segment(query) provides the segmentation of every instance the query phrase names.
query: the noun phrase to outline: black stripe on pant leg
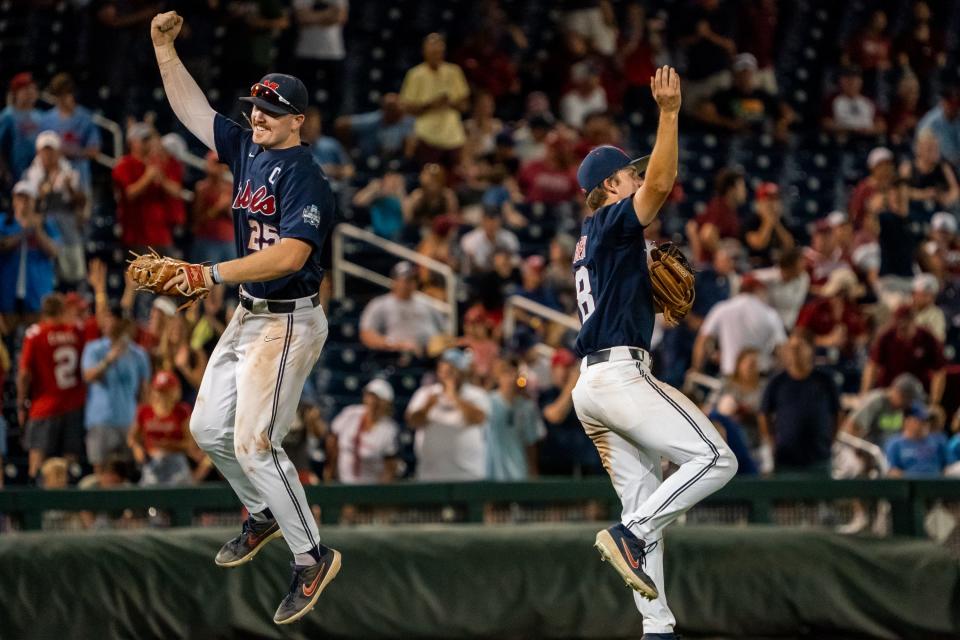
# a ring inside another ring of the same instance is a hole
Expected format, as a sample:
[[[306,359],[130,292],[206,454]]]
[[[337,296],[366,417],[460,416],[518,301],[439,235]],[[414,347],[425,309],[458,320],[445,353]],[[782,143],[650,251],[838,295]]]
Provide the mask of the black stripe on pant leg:
[[[676,490],[661,506],[648,517],[638,521],[638,524],[643,524],[671,504],[673,500],[697,481],[704,475],[714,466],[719,458],[719,453],[714,444],[707,438],[704,435],[697,424],[683,408],[652,382],[646,374],[642,374],[644,378],[651,387],[675,409],[679,412],[694,429],[700,437],[706,443],[713,453],[713,459],[693,477]]]
[[[685,410],[649,379],[638,363],[637,367],[643,377],[652,388],[692,426],[700,438],[706,443],[713,453],[713,457],[707,465],[680,487],[670,496],[650,515],[640,520],[632,521],[625,526],[629,527],[635,524],[644,524],[668,506],[681,494],[706,474],[715,465],[719,458],[719,452],[713,443],[705,436],[696,423]]]
[[[309,541],[315,545],[304,515],[283,471],[272,443],[272,435],[278,410],[280,390],[292,339],[293,318],[291,313],[287,318],[287,327],[285,338],[273,400],[270,423],[268,429],[268,439],[271,449],[271,455],[281,480],[294,506]]]

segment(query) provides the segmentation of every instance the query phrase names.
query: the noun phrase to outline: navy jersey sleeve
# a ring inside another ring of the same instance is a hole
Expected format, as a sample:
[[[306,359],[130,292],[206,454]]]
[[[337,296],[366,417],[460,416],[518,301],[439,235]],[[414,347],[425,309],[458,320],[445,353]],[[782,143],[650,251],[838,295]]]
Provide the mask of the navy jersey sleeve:
[[[644,227],[640,222],[634,209],[632,196],[613,204],[602,208],[595,214],[594,229],[599,231],[602,242],[611,244],[642,237]]]
[[[244,140],[252,135],[240,125],[221,114],[216,113],[214,123],[215,145],[220,161],[229,165],[236,174],[236,163],[241,159]]]
[[[335,200],[329,185],[319,168],[311,164],[304,164],[295,171],[281,176],[278,182],[277,189],[281,215],[279,231],[280,238],[295,238],[308,242],[316,249],[321,249],[335,218]],[[311,168],[317,172],[309,176]]]

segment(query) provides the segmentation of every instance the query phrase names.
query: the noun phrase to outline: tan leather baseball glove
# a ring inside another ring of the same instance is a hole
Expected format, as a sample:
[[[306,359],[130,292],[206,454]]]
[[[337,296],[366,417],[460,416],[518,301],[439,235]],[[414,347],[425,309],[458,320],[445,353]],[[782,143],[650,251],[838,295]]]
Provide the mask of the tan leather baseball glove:
[[[651,250],[650,278],[655,306],[658,312],[662,312],[665,322],[672,327],[676,325],[689,313],[695,298],[695,273],[685,256],[675,244],[665,241]]]
[[[149,291],[158,295],[183,296],[188,299],[178,310],[189,307],[208,295],[210,290],[202,266],[159,254],[151,248],[147,254],[137,254],[131,251],[134,258],[128,261],[127,274],[137,285],[137,291]],[[167,283],[181,275],[182,282],[169,288]]]

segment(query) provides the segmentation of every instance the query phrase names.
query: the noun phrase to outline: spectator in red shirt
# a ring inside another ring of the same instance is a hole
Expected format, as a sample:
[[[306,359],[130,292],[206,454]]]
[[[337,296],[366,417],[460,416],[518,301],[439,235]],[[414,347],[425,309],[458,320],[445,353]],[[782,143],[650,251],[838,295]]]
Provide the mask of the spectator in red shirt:
[[[852,358],[856,348],[865,343],[869,336],[867,320],[856,301],[861,288],[855,274],[851,269],[845,267],[833,271],[822,288],[820,297],[809,302],[801,309],[796,326],[809,330],[812,334],[815,346],[823,348],[836,349],[842,358]]]
[[[157,133],[146,123],[138,123],[131,126],[128,132],[129,153],[120,159],[112,173],[117,203],[117,216],[122,228],[122,241],[125,246],[141,251],[149,246],[164,254],[173,253],[173,226],[184,223],[184,211],[180,193],[182,185],[183,169],[177,160],[164,152]]]
[[[863,226],[864,218],[868,215],[870,200],[876,194],[886,192],[892,185],[894,180],[897,176],[894,154],[891,150],[885,147],[877,147],[870,151],[867,160],[869,175],[860,181],[852,192],[848,206],[848,211],[855,228],[859,229]]]
[[[886,13],[881,9],[875,9],[872,14],[864,30],[853,40],[845,53],[846,59],[843,63],[857,65],[865,72],[866,77],[876,80],[876,73],[888,70],[891,65],[891,41],[886,32],[888,21]]]
[[[189,431],[190,406],[181,400],[181,386],[176,376],[168,371],[158,371],[152,381],[149,401],[138,408],[135,420],[128,434],[127,442],[137,462],[142,465],[141,486],[188,484],[193,480],[187,456],[188,452],[196,454],[197,450]]]
[[[216,152],[211,150],[206,154],[206,176],[195,184],[195,196],[192,212],[193,216],[192,225],[194,237],[192,251],[194,261],[214,263],[230,260],[236,257],[236,249],[234,243],[234,229],[232,209],[232,183],[228,176],[228,166],[219,162]]]
[[[902,306],[895,311],[891,324],[876,337],[862,376],[861,394],[875,387],[888,387],[900,373],[910,373],[920,379],[929,394],[931,405],[939,406],[942,399],[946,377],[943,345],[928,331],[915,325],[913,310],[908,306]]]
[[[723,168],[715,178],[715,194],[708,204],[705,211],[686,224],[686,229],[688,240],[697,262],[705,262],[709,261],[720,239],[727,238],[739,239],[741,234],[738,208],[747,202],[747,189],[743,173],[737,169]]]
[[[572,143],[560,133],[555,131],[547,135],[544,159],[531,161],[522,167],[519,176],[519,186],[529,202],[536,202],[552,205],[573,200],[579,196],[580,192],[576,177],[577,165],[574,161]]]
[[[83,347],[83,337],[77,326],[66,321],[66,306],[62,294],[53,293],[44,298],[41,308],[41,321],[27,328],[21,353],[17,381],[18,420],[26,429],[25,443],[29,451],[29,476],[35,478],[44,460],[52,456],[61,456],[77,462],[84,456],[84,422],[83,409],[86,392],[80,369],[80,357]]]

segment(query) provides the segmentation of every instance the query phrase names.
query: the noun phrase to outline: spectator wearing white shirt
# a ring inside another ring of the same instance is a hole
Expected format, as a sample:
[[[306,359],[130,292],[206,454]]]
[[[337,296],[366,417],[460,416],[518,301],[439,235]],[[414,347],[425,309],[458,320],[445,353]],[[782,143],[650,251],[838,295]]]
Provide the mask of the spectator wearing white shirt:
[[[361,314],[360,323],[360,339],[363,345],[369,349],[381,351],[406,352],[422,356],[431,338],[442,332],[442,319],[439,313],[426,303],[413,297],[417,287],[417,271],[410,262],[402,261],[392,267],[393,286],[390,293],[379,296],[370,301]]]
[[[406,423],[415,430],[416,478],[422,481],[462,481],[483,479],[486,475],[486,433],[488,418],[491,412],[490,398],[487,391],[466,382],[472,365],[470,353],[452,348],[444,352],[437,366],[437,383],[424,386],[416,391],[406,411]]]
[[[946,319],[943,310],[936,305],[936,299],[940,291],[940,283],[936,276],[930,273],[922,273],[915,276],[912,283],[912,303],[915,313],[915,321],[917,325],[927,330],[941,342],[945,342],[946,332]]]
[[[461,238],[461,249],[465,259],[464,270],[465,274],[471,274],[479,272],[487,272],[493,270],[493,257],[495,252],[501,249],[516,255],[519,250],[519,242],[515,234],[508,230],[502,228],[501,215],[497,207],[488,206],[484,208],[483,217],[479,226],[466,234]]]
[[[831,101],[823,123],[823,128],[840,136],[873,136],[881,134],[886,130],[886,124],[873,101],[862,94],[863,80],[860,69],[856,67],[847,67],[841,70],[839,81],[840,92]]]
[[[338,482],[345,484],[368,484],[392,482],[396,476],[396,456],[398,452],[398,424],[392,419],[394,396],[394,390],[388,381],[379,378],[371,380],[364,388],[362,403],[345,407],[333,420],[326,444],[328,459],[328,468],[336,471]]]
[[[581,128],[587,115],[594,113],[607,111],[608,105],[606,92],[601,84],[599,72],[591,62],[583,61],[572,66],[570,73],[572,86],[562,97],[560,101],[560,111],[563,122],[576,129]]]
[[[805,264],[802,251],[796,246],[782,253],[777,266],[753,271],[752,275],[763,283],[767,290],[767,299],[769,304],[779,315],[786,329],[791,330],[796,322],[797,318],[809,292],[810,278],[805,269]]]
[[[57,257],[57,275],[62,284],[74,286],[83,281],[86,276],[83,227],[86,221],[85,212],[86,197],[79,173],[62,154],[60,136],[53,131],[42,131],[37,137],[36,144],[37,154],[24,175],[24,180],[30,182],[37,191],[36,211],[44,214],[56,224],[62,236],[62,245]]]
[[[343,68],[346,55],[343,34],[343,29],[348,19],[349,0],[293,0],[294,17],[298,27],[298,33],[295,49],[296,62],[299,77],[309,86],[321,86],[326,93],[326,101],[320,101],[327,117],[337,114],[340,107],[339,101],[343,91]]]
[[[782,320],[777,313],[761,296],[765,296],[765,288],[762,282],[749,274],[741,281],[741,293],[714,306],[706,317],[694,344],[692,369],[701,371],[706,361],[708,342],[715,341],[719,351],[721,375],[730,376],[735,372],[738,354],[746,348],[757,349],[760,372],[771,371],[777,350],[787,339]]]

